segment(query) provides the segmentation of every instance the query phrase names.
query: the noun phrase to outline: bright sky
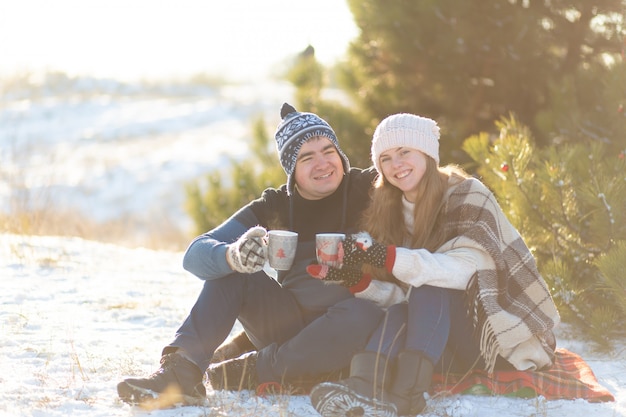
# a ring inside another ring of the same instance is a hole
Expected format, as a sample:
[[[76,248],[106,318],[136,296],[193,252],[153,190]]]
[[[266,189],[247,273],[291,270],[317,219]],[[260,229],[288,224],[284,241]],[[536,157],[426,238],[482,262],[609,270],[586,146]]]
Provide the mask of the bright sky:
[[[204,72],[214,74],[219,72],[234,78],[251,77],[266,72],[268,68],[305,49],[308,44],[313,44],[318,59],[324,63],[331,63],[344,54],[349,42],[357,36],[357,29],[345,0],[317,0],[313,1],[283,0],[0,0],[0,73],[6,73],[24,69],[33,70],[48,69],[125,78],[163,76]]]

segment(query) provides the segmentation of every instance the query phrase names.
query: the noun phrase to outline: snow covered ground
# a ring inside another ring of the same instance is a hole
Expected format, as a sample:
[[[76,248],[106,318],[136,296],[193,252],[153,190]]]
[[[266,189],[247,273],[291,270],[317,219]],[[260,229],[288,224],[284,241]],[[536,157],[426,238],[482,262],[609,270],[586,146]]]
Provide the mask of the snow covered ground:
[[[194,302],[201,286],[201,281],[181,269],[182,253],[127,248],[74,238],[58,237],[35,237],[0,234],[0,400],[0,416],[52,417],[57,416],[111,417],[120,416],[190,417],[211,416],[285,416],[300,417],[317,415],[306,396],[278,396],[258,397],[248,392],[238,393],[208,392],[209,405],[205,407],[184,407],[166,410],[148,411],[119,402],[115,384],[128,375],[146,375],[157,369],[161,348],[168,342]],[[623,342],[615,353],[602,355],[593,352],[590,346],[559,336],[559,345],[579,354],[589,363],[600,383],[615,395],[616,402],[593,404],[583,401],[546,401],[542,398],[527,400],[501,397],[457,396],[431,401],[424,415],[455,417],[549,416],[554,417],[613,417],[626,415],[626,357]]]

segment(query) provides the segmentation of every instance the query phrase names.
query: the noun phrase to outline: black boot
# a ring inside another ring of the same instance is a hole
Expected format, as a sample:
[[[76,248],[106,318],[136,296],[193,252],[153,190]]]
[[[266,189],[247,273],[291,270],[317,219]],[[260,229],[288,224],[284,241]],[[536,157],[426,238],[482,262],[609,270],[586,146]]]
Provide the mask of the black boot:
[[[370,417],[397,417],[396,406],[389,401],[385,390],[386,381],[390,380],[391,367],[387,367],[387,357],[376,352],[365,351],[355,354],[351,362],[350,377],[339,382],[326,382],[316,385],[312,390],[310,396],[313,407],[324,417],[334,417],[338,416],[355,417],[365,416]]]
[[[177,353],[171,353],[161,357],[161,368],[149,377],[140,379],[134,378],[125,379],[117,385],[118,394],[121,400],[127,403],[145,405],[151,408],[166,408],[176,405],[203,405],[206,400],[206,392],[203,382],[203,372],[192,362]]]
[[[434,368],[432,362],[425,357],[421,352],[415,351],[404,351],[399,353],[396,368],[396,372],[390,388],[390,395],[397,408],[399,415],[417,415],[422,412],[426,405],[424,393],[427,392],[430,386]]]
[[[212,364],[207,371],[208,378],[214,390],[255,390],[258,384],[257,379],[256,360],[257,362],[257,352],[251,352],[237,358],[224,361],[216,364]]]

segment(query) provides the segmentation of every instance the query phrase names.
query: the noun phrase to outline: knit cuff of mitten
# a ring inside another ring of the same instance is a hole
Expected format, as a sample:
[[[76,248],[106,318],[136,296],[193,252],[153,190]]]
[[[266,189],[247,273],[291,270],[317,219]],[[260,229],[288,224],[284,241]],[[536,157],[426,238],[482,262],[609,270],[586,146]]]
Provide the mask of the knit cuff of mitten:
[[[234,245],[227,245],[226,257],[228,264],[233,271],[238,272],[247,272],[247,270],[242,264],[239,257],[238,251]]]
[[[227,262],[233,271],[251,274],[259,271],[263,269],[263,263],[261,263],[261,258],[257,256],[253,264],[249,264],[243,263],[241,257],[241,253],[236,246],[238,242],[227,246],[226,257]]]
[[[387,271],[387,272],[392,273],[396,258],[396,246],[394,245],[388,245],[386,248],[386,254],[385,267]]]
[[[356,284],[350,287],[349,286],[349,291],[353,294],[355,294],[364,290],[370,285],[371,281],[371,275],[369,274],[363,274],[361,280]]]

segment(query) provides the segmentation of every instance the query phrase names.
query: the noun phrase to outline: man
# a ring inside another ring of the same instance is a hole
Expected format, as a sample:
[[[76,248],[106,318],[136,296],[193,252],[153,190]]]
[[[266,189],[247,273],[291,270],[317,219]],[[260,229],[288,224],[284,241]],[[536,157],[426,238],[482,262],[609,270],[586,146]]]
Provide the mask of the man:
[[[281,109],[281,121],[275,135],[280,162],[287,175],[287,183],[278,189],[267,188],[260,197],[242,208],[218,227],[196,238],[185,252],[183,267],[205,282],[197,301],[171,343],[163,349],[160,369],[148,378],[129,378],[118,384],[118,394],[123,401],[133,404],[162,397],[173,391],[179,395],[176,401],[186,404],[204,404],[206,393],[202,379],[206,369],[213,389],[256,388],[259,384],[311,380],[347,367],[354,352],[362,348],[382,317],[383,311],[372,302],[354,297],[348,289],[339,285],[329,285],[308,275],[305,267],[315,260],[315,234],[322,232],[355,233],[360,214],[369,202],[368,193],[376,174],[373,169],[363,170],[350,167],[348,159],[341,150],[335,133],[328,123],[315,114],[298,112],[286,102]],[[298,232],[298,247],[294,263],[290,271],[281,271],[275,281],[263,271],[266,255],[264,237],[267,229],[286,229]],[[213,354],[228,336],[237,318],[256,349],[253,353],[209,368]]]

